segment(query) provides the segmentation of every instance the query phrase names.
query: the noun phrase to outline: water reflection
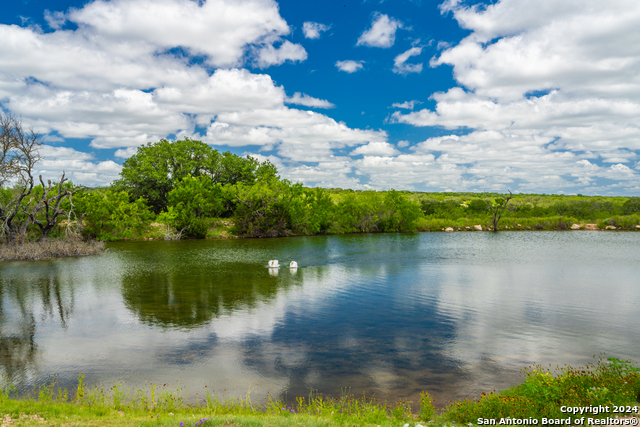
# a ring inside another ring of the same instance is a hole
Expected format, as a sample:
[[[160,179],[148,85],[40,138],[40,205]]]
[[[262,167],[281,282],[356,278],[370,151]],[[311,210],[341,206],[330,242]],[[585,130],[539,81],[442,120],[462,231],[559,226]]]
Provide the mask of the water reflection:
[[[25,270],[29,263],[17,263],[4,268],[0,284],[0,375],[15,382],[20,382],[36,374],[37,368],[38,345],[35,338],[37,323],[58,323],[62,330],[66,330],[68,318],[72,315],[75,303],[74,288],[61,285],[61,278],[55,264],[44,262],[39,271]]]
[[[122,282],[122,296],[126,307],[134,313],[143,322],[150,325],[165,327],[193,328],[205,325],[222,313],[230,313],[243,308],[255,307],[257,301],[267,301],[274,298],[277,293],[294,284],[290,282],[282,283],[266,280],[258,274],[244,270],[235,271],[222,274],[212,275],[209,268],[195,266],[185,271],[175,268],[168,271],[134,271],[124,274]],[[277,268],[275,273],[269,272],[272,276],[277,277]]]
[[[637,249],[640,233],[459,233],[451,234],[377,235],[251,240],[122,243],[111,245],[110,252],[99,257],[41,263],[0,263],[0,364],[3,373],[24,386],[57,373],[63,387],[72,385],[80,371],[91,381],[127,380],[130,386],[142,385],[144,381],[173,382],[180,377],[193,393],[207,387],[242,394],[258,384],[253,396],[270,394],[305,395],[311,389],[335,396],[344,387],[391,399],[406,397],[416,400],[420,390],[429,390],[439,402],[517,383],[519,368],[532,362],[583,363],[602,350],[640,361],[640,331],[634,328],[640,294],[635,275],[640,265]],[[297,259],[302,267],[265,268],[270,259]]]

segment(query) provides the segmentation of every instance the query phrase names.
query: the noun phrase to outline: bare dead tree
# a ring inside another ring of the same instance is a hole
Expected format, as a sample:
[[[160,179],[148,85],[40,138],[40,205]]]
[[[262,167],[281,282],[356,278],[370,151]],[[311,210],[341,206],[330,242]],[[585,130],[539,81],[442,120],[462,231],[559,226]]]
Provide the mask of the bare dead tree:
[[[55,187],[49,179],[46,187],[41,175],[38,177],[43,188],[43,194],[38,202],[29,213],[32,222],[40,228],[41,234],[39,241],[46,241],[50,232],[57,224],[58,216],[65,213],[60,207],[63,200],[71,197],[73,191],[63,188],[64,183],[68,180],[63,172],[61,179]],[[44,218],[42,222],[37,216],[44,208]],[[57,185],[57,192],[50,196],[49,195]],[[71,203],[70,213],[73,206]]]
[[[494,203],[488,203],[488,206],[492,214],[493,228],[494,232],[498,231],[498,224],[504,211],[506,208],[508,203],[513,197],[513,196],[510,190],[508,190],[510,195],[506,199],[502,198],[496,198]]]
[[[82,190],[88,187],[80,186],[75,188],[71,191],[69,191],[68,199],[70,207],[66,214],[67,218],[66,220],[65,235],[67,239],[79,240],[82,239],[83,219],[86,213],[81,214],[79,219],[75,210],[75,206],[73,202],[73,196],[77,191]]]
[[[6,236],[7,241],[11,244],[18,243],[25,238],[27,226],[31,223],[31,219],[25,211],[23,200],[32,193],[34,185],[33,169],[36,163],[41,159],[39,150],[42,145],[42,135],[35,132],[31,128],[26,131],[23,129],[21,121],[14,116],[0,112],[0,188],[8,184],[13,185],[13,194],[6,199],[0,198],[0,233]]]

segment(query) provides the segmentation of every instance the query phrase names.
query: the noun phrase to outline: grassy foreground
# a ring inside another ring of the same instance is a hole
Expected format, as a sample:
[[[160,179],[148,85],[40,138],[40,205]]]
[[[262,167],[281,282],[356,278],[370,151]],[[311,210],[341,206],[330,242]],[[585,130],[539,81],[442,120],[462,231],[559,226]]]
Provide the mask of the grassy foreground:
[[[482,425],[493,419],[499,426],[501,419],[529,420],[529,425],[546,425],[543,419],[564,420],[570,418],[570,424],[587,425],[583,418],[600,419],[637,416],[640,396],[640,372],[628,362],[610,358],[581,368],[563,367],[553,372],[538,365],[523,369],[524,382],[498,393],[483,394],[478,398],[454,402],[437,414],[428,393],[422,393],[418,407],[412,408],[409,402],[403,400],[392,406],[373,398],[344,395],[339,398],[330,399],[317,395],[297,398],[295,404],[288,405],[271,398],[266,405],[253,405],[249,395],[243,400],[221,400],[209,393],[196,405],[188,404],[182,389],[153,384],[149,389],[130,391],[117,384],[108,389],[95,387],[87,389],[81,374],[73,399],[65,391],[56,388],[54,383],[40,388],[29,397],[15,398],[12,386],[4,386],[0,395],[0,425],[7,426],[54,425],[59,426],[321,426],[415,426],[431,423],[435,426],[454,425]],[[574,408],[601,408],[579,414]]]

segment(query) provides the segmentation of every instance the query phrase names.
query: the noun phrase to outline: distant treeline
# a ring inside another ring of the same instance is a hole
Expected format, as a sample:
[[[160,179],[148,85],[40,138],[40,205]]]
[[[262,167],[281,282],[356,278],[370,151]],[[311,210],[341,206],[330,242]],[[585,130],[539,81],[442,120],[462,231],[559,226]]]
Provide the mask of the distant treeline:
[[[186,139],[174,142],[163,140],[140,147],[135,155],[124,162],[121,178],[107,188],[79,188],[65,181],[63,185],[72,195],[62,201],[60,221],[67,229],[73,224],[85,238],[108,240],[155,238],[200,238],[235,235],[243,237],[267,237],[300,235],[417,231],[438,231],[450,226],[455,230],[476,229],[476,224],[487,230],[491,223],[491,208],[505,196],[497,193],[424,193],[400,191],[360,191],[336,189],[307,188],[279,177],[276,167],[268,161],[261,162],[248,156],[242,157],[228,152],[222,153],[199,141]],[[635,230],[640,222],[640,197],[601,197],[517,194],[508,202],[500,224],[500,229],[566,229],[577,223],[596,223],[601,227]],[[15,196],[15,188],[1,187],[0,203]],[[36,186],[30,196],[35,202],[44,189]],[[34,224],[29,226],[34,234],[38,231]],[[51,234],[62,233],[62,226]],[[29,214],[26,208],[21,215]]]
[[[525,195],[521,194],[514,198],[506,209],[510,217],[517,218],[523,218],[559,216],[567,216],[585,220],[602,219],[617,215],[631,215],[640,212],[640,198],[616,198],[573,196],[557,196]],[[488,214],[488,202],[493,195],[470,195],[464,196],[446,196],[438,198],[431,195],[422,196],[420,202],[421,208],[425,215],[437,218],[455,218],[474,215]]]

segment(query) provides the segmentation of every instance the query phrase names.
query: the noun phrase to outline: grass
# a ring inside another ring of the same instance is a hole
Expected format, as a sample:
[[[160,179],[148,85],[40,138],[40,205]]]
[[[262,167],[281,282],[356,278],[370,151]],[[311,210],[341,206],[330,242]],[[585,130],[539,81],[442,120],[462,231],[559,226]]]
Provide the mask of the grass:
[[[79,239],[53,239],[42,242],[28,242],[14,245],[4,244],[0,244],[0,261],[5,260],[40,260],[58,257],[79,256],[94,255],[105,251],[105,242],[93,241],[86,242]]]
[[[640,397],[640,374],[638,368],[631,366],[630,362],[609,358],[607,363],[600,359],[595,363],[582,368],[575,368],[568,366],[552,371],[539,365],[526,368],[523,372],[525,379],[523,383],[498,393],[483,394],[477,399],[468,399],[451,404],[442,416],[447,420],[465,423],[475,423],[479,418],[496,419],[511,417],[521,419],[566,419],[569,415],[561,410],[562,406],[575,407],[586,407],[602,405],[610,408],[614,406],[628,406],[637,408]],[[611,409],[609,413],[587,414],[596,418],[619,415],[633,415],[629,413],[614,413]]]
[[[519,419],[566,418],[572,415],[561,411],[561,406],[584,407],[602,405],[611,408],[615,406],[637,407],[640,390],[640,372],[628,362],[610,358],[577,369],[569,366],[552,372],[540,366],[533,366],[523,370],[524,382],[498,393],[483,394],[477,399],[468,399],[453,403],[437,415],[429,393],[422,392],[417,415],[413,413],[409,401],[400,401],[392,405],[367,396],[353,396],[346,391],[338,398],[328,398],[312,393],[307,397],[298,397],[295,404],[289,405],[270,397],[265,405],[253,405],[248,392],[246,399],[221,399],[210,392],[196,404],[187,403],[188,393],[182,387],[153,384],[140,390],[127,390],[119,383],[109,388],[87,387],[81,375],[73,398],[51,382],[28,395],[16,399],[11,386],[5,385],[0,393],[0,424],[5,425],[113,426],[302,426],[310,427],[347,426],[425,426],[428,422],[435,427],[477,424],[479,419],[499,419],[509,417]],[[596,414],[588,413],[580,416],[599,418],[616,416],[612,411]]]

